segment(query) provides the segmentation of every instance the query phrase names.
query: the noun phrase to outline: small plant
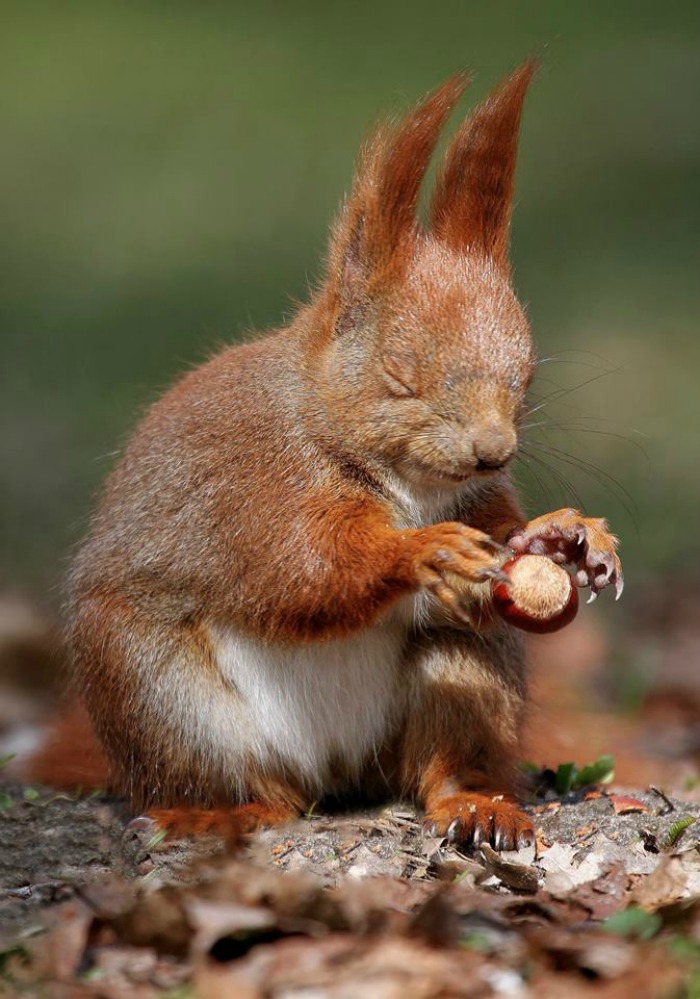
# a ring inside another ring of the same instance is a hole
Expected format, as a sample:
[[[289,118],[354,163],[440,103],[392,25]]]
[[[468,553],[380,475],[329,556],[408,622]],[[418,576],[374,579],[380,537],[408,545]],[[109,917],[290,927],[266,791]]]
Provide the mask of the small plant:
[[[665,849],[670,849],[676,846],[686,830],[696,822],[696,818],[692,816],[686,816],[675,821],[671,826],[668,832],[663,845]]]
[[[13,973],[16,969],[29,967],[31,963],[31,956],[27,948],[20,943],[16,943],[4,949],[0,950],[0,994],[13,994],[6,991],[6,987],[14,989],[18,984]]]
[[[154,849],[164,841],[167,835],[167,829],[163,828],[160,828],[153,834],[146,844],[145,850],[149,850]]]
[[[593,762],[579,769],[575,763],[571,762],[560,764],[555,774],[555,787],[557,794],[562,795],[595,784],[608,784],[614,779],[614,758],[610,755],[603,755]]]
[[[617,935],[640,940],[648,940],[656,936],[663,924],[662,918],[659,914],[649,912],[636,906],[629,907],[611,916],[602,922],[601,926],[603,930]]]

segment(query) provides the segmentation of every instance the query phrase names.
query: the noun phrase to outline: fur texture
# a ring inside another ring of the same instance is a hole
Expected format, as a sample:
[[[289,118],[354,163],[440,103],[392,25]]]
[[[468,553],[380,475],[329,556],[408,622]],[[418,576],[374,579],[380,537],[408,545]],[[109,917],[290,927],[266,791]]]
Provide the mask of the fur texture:
[[[427,229],[415,219],[421,182],[444,122],[465,88],[466,77],[454,76],[397,124],[379,128],[360,157],[356,181],[332,233],[325,280],[288,328],[223,352],[185,377],[149,410],[107,483],[93,525],[71,572],[69,641],[79,690],[110,762],[114,782],[167,826],[191,831],[215,822],[232,830],[283,819],[325,794],[411,794],[425,806],[432,826],[464,841],[487,838],[497,847],[514,846],[529,832],[529,822],[513,801],[519,738],[526,702],[525,670],[519,639],[490,614],[488,580],[503,558],[499,544],[527,528],[507,473],[535,360],[528,324],[510,283],[507,249],[519,119],[533,65],[529,62],[501,85],[457,131],[440,172]]]

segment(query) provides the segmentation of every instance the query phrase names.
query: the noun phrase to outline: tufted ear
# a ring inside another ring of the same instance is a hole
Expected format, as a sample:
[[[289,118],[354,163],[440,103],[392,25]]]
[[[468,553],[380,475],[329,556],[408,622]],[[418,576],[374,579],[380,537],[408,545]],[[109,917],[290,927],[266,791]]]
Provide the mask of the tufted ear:
[[[431,207],[431,222],[433,234],[456,250],[477,249],[505,268],[508,264],[509,232],[519,125],[526,91],[537,67],[536,60],[529,60],[497,87],[484,102],[477,106],[459,129],[447,150],[437,181]]]
[[[329,281],[341,299],[360,282],[364,293],[369,295],[389,288],[402,276],[414,252],[416,233],[416,210],[422,181],[444,123],[466,87],[466,74],[456,74],[422,101],[397,124],[380,126],[362,150],[351,193],[333,227],[329,255]]]

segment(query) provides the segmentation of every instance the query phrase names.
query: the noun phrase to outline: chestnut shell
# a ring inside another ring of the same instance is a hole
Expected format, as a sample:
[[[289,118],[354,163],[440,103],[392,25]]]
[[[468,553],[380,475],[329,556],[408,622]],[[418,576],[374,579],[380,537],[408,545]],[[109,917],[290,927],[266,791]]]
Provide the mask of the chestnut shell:
[[[576,615],[578,608],[578,592],[568,572],[545,556],[522,554],[513,556],[502,567],[503,573],[509,577],[510,582],[496,581],[492,584],[493,604],[500,616],[510,624],[528,632],[543,634],[557,631],[571,622]]]

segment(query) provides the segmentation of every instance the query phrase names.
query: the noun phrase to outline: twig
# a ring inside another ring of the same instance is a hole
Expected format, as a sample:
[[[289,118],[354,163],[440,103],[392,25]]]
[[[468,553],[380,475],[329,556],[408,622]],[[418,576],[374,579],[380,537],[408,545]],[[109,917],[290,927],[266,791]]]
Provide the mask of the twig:
[[[648,790],[661,798],[665,804],[666,808],[657,812],[658,816],[664,816],[676,810],[676,806],[662,790],[653,785],[649,785]]]

